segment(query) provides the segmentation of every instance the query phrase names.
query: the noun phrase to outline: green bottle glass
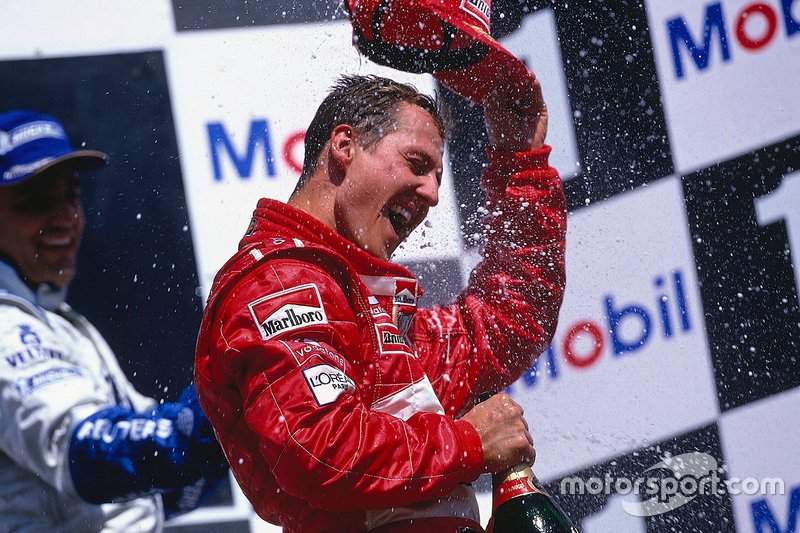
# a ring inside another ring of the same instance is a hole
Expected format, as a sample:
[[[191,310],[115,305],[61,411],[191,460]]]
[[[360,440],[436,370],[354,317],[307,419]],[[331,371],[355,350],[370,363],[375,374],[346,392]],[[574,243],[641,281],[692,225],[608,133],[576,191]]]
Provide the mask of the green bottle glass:
[[[579,533],[566,514],[543,488],[527,464],[521,464],[513,468],[493,476],[493,510],[489,533]]]
[[[493,512],[486,533],[581,533],[566,514],[543,488],[528,464],[522,463],[512,468],[493,475]],[[494,395],[495,391],[486,391],[477,396],[475,404],[480,403]]]

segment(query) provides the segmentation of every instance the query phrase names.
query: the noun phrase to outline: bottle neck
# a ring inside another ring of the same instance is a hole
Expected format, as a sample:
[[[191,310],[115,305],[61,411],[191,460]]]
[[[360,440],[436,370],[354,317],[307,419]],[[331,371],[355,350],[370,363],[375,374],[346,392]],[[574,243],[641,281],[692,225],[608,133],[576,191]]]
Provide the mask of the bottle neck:
[[[528,494],[539,493],[544,491],[539,487],[539,483],[530,466],[524,463],[522,463],[510,469],[493,475],[493,510],[495,510],[504,503],[514,498]]]

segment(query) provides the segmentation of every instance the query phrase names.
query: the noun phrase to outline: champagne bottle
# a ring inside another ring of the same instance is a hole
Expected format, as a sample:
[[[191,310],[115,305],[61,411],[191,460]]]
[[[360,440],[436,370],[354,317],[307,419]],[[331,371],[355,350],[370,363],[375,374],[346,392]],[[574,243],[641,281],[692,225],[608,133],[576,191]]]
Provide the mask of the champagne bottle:
[[[493,511],[489,531],[493,533],[579,533],[566,514],[543,488],[527,464],[523,463],[493,476]]]
[[[512,468],[493,475],[493,511],[487,533],[579,533],[566,514],[543,488],[528,464],[522,463]],[[485,401],[496,392],[484,392],[477,397],[476,404]]]

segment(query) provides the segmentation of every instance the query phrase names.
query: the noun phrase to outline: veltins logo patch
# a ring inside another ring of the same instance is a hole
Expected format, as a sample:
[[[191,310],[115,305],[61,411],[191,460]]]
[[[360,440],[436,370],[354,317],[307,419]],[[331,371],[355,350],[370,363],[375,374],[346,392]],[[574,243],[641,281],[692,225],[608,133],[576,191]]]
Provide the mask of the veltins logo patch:
[[[247,305],[264,341],[278,335],[312,325],[327,324],[328,321],[317,286],[313,284],[306,284],[260,298]]]
[[[318,405],[323,406],[330,404],[336,401],[341,395],[346,393],[351,394],[355,391],[355,383],[342,371],[326,364],[322,364],[303,370],[303,374],[308,385]]]

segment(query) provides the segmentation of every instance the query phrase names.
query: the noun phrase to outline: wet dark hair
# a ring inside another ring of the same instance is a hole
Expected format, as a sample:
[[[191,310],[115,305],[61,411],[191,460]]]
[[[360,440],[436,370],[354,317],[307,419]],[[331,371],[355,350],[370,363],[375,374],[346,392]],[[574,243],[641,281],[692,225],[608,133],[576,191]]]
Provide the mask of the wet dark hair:
[[[403,102],[419,106],[431,115],[443,139],[446,138],[445,113],[441,100],[421,93],[413,86],[382,77],[371,75],[346,75],[339,78],[332,87],[329,93],[320,105],[306,133],[303,170],[296,187],[301,188],[316,170],[319,157],[334,128],[342,123],[352,127],[358,135],[360,145],[365,148],[369,148],[378,142],[387,134],[396,129],[399,104]]]

